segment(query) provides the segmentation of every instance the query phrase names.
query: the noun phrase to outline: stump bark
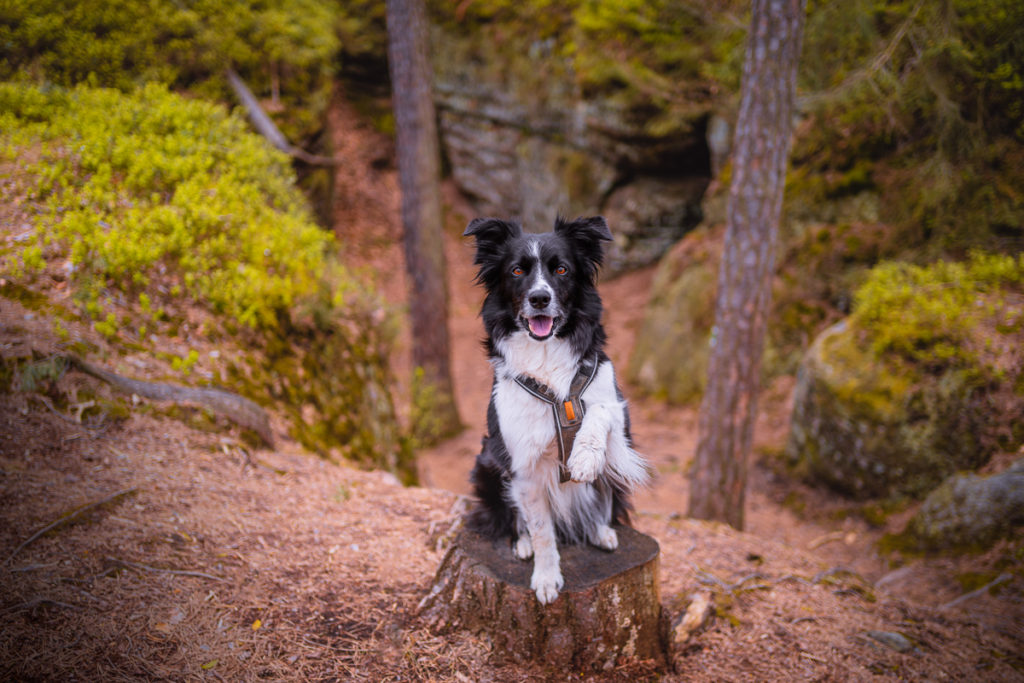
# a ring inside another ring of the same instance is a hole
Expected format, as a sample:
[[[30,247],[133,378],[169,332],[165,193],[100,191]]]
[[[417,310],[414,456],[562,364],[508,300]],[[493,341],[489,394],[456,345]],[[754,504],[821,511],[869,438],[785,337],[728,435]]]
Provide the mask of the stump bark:
[[[652,660],[663,667],[666,628],[660,603],[659,570],[659,547],[655,539],[625,527],[618,527],[619,548],[611,553],[588,546],[559,546],[565,585],[554,603],[542,606],[529,586],[534,562],[516,559],[507,539],[493,542],[467,529],[461,532],[442,561],[428,595],[420,602],[419,613],[436,632],[467,629],[490,641],[496,662],[529,660],[574,671],[601,671],[629,661]]]

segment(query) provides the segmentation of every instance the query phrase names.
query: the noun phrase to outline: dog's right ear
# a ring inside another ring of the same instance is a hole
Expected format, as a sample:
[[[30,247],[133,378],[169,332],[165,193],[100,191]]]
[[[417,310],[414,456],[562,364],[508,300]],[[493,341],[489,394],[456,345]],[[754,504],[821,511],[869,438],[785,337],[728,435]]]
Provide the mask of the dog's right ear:
[[[521,226],[517,223],[494,218],[476,218],[469,223],[463,235],[475,237],[478,243],[483,242],[501,243],[511,238],[521,236],[522,232]]]

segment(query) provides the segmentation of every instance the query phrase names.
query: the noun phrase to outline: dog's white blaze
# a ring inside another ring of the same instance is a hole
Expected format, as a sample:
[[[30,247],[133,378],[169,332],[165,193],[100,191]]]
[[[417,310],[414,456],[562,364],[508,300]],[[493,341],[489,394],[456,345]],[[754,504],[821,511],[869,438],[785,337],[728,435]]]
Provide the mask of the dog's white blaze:
[[[531,245],[531,254],[536,260],[535,276],[532,286],[527,290],[532,293],[538,290],[544,291],[550,296],[557,307],[557,301],[554,301],[554,290],[544,275],[544,270],[540,256],[540,247],[539,242],[533,241]]]

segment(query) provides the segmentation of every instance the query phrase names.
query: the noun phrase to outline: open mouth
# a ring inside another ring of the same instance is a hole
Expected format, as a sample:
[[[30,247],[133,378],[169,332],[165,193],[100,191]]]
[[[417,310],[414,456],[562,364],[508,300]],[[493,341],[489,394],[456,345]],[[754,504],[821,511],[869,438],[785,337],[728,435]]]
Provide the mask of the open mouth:
[[[527,319],[527,323],[529,332],[534,339],[541,340],[547,339],[552,333],[554,326],[555,319],[549,316],[538,315]]]

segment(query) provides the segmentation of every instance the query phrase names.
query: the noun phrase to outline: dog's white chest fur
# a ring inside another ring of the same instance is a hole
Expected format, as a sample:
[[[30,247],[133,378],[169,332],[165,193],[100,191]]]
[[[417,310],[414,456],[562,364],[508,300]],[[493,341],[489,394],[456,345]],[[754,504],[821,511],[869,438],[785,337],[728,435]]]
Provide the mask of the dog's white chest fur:
[[[555,429],[550,405],[531,395],[513,380],[517,376],[529,376],[548,387],[560,399],[567,395],[578,367],[578,360],[567,342],[557,339],[538,342],[524,333],[517,333],[497,344],[502,357],[494,361],[495,376],[494,397],[500,427],[513,462],[513,471],[536,473],[538,467],[557,473],[554,450]]]

